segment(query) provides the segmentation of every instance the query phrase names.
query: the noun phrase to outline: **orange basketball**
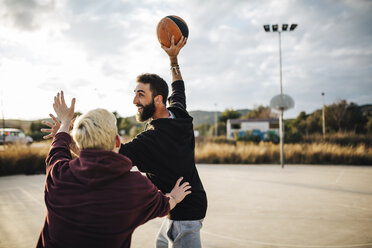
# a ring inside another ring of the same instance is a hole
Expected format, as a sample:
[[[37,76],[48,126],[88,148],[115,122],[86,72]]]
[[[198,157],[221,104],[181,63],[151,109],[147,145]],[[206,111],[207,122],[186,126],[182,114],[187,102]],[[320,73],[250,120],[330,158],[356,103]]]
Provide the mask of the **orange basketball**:
[[[183,36],[187,38],[189,34],[188,26],[184,20],[177,16],[173,15],[171,16],[167,16],[160,20],[157,26],[157,36],[159,41],[161,45],[168,47],[170,48],[172,35],[174,35],[174,40],[176,45],[181,38]]]

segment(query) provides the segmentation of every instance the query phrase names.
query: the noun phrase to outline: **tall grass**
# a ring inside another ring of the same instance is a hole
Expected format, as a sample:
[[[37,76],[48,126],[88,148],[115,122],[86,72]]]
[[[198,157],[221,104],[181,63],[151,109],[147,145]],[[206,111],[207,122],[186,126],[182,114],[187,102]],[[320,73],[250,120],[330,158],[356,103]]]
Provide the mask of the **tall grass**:
[[[258,144],[243,142],[220,142],[202,141],[196,143],[195,158],[197,163],[238,164],[272,164],[280,162],[280,149],[279,145],[262,142]],[[322,142],[324,143],[315,143],[285,144],[284,148],[285,152],[285,162],[292,164],[333,164],[356,165],[372,165],[372,147],[360,143],[356,145],[351,144],[342,146],[344,145]],[[0,151],[0,176],[16,174],[33,174],[45,171],[45,159],[49,149],[50,143],[47,142],[43,145],[34,145],[30,146],[20,145],[7,146],[5,150]]]
[[[10,145],[2,148],[0,152],[0,176],[6,175],[19,174],[33,174],[43,172],[45,171],[45,159],[49,150],[49,146],[41,146],[35,147],[23,145]]]
[[[286,163],[299,164],[335,164],[358,165],[372,165],[372,148],[367,147],[363,144],[355,146],[344,146],[328,143],[315,143],[311,144],[284,144],[285,158]],[[258,144],[238,142],[236,145],[228,144],[204,143],[197,144],[195,152],[196,163],[225,163],[244,164],[279,163],[280,161],[280,146],[270,143],[264,143],[262,142]]]

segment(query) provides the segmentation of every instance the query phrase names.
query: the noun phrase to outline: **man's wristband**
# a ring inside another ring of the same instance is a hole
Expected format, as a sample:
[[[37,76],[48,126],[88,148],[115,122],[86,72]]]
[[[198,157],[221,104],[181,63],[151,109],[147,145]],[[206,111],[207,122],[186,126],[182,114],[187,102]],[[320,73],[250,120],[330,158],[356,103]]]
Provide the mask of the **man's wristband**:
[[[180,68],[178,64],[174,64],[176,65],[171,65],[170,70],[173,71],[174,70],[177,75],[180,70]]]

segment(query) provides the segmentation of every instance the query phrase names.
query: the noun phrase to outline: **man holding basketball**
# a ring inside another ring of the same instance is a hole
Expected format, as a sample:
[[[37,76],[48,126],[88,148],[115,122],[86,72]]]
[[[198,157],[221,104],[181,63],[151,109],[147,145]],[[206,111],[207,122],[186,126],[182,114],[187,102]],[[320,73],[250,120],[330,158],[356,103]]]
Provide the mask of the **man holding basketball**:
[[[186,38],[182,37],[178,43],[174,44],[174,37],[172,37],[170,48],[162,47],[169,57],[170,61],[172,77],[172,93],[168,99],[168,87],[166,82],[156,74],[142,74],[137,77],[137,85],[133,102],[138,108],[137,121],[145,121],[151,118],[151,122],[147,123],[146,130],[135,137],[132,141],[121,146],[120,153],[130,158],[140,171],[145,172],[148,178],[163,192],[169,192],[173,185],[175,180],[181,176],[192,186],[192,193],[181,203],[175,207],[164,221],[157,237],[156,248],[166,248],[170,243],[172,247],[183,247],[188,248],[201,247],[200,232],[202,221],[206,214],[207,204],[207,198],[196,168],[194,154],[195,142],[193,126],[193,119],[186,110],[185,88],[177,58],[180,51],[186,43]],[[170,107],[166,107],[167,97]]]
[[[161,46],[169,57],[170,61],[172,77],[172,93],[168,99],[168,84],[156,74],[142,74],[137,77],[137,86],[134,91],[135,95],[133,102],[138,108],[137,120],[142,122],[151,119],[143,132],[139,134],[130,142],[121,145],[119,153],[130,158],[132,162],[141,172],[145,172],[148,178],[164,193],[171,191],[175,181],[182,176],[192,186],[192,193],[173,209],[163,223],[156,239],[156,248],[163,248],[171,247],[178,248],[196,248],[201,247],[200,232],[207,208],[207,197],[197,171],[194,158],[195,140],[193,126],[193,119],[186,110],[186,103],[185,88],[177,58],[180,51],[186,43],[186,38],[182,37],[176,45],[172,36],[170,47]],[[54,118],[56,126],[43,122],[51,127],[53,132],[44,137],[48,138],[52,136],[55,129],[59,122]],[[166,107],[167,98],[170,106]]]

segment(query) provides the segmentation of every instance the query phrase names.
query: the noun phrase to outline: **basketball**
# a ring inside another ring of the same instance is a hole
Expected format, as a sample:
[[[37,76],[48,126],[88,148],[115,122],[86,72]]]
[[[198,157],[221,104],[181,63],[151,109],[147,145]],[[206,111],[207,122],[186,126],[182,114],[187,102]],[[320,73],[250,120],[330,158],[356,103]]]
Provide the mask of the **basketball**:
[[[189,33],[188,27],[185,21],[181,18],[177,16],[173,15],[170,16],[167,16],[160,20],[157,26],[157,37],[161,45],[168,47],[170,48],[172,35],[174,35],[174,40],[175,44],[177,44],[183,35],[186,39],[188,37]]]

